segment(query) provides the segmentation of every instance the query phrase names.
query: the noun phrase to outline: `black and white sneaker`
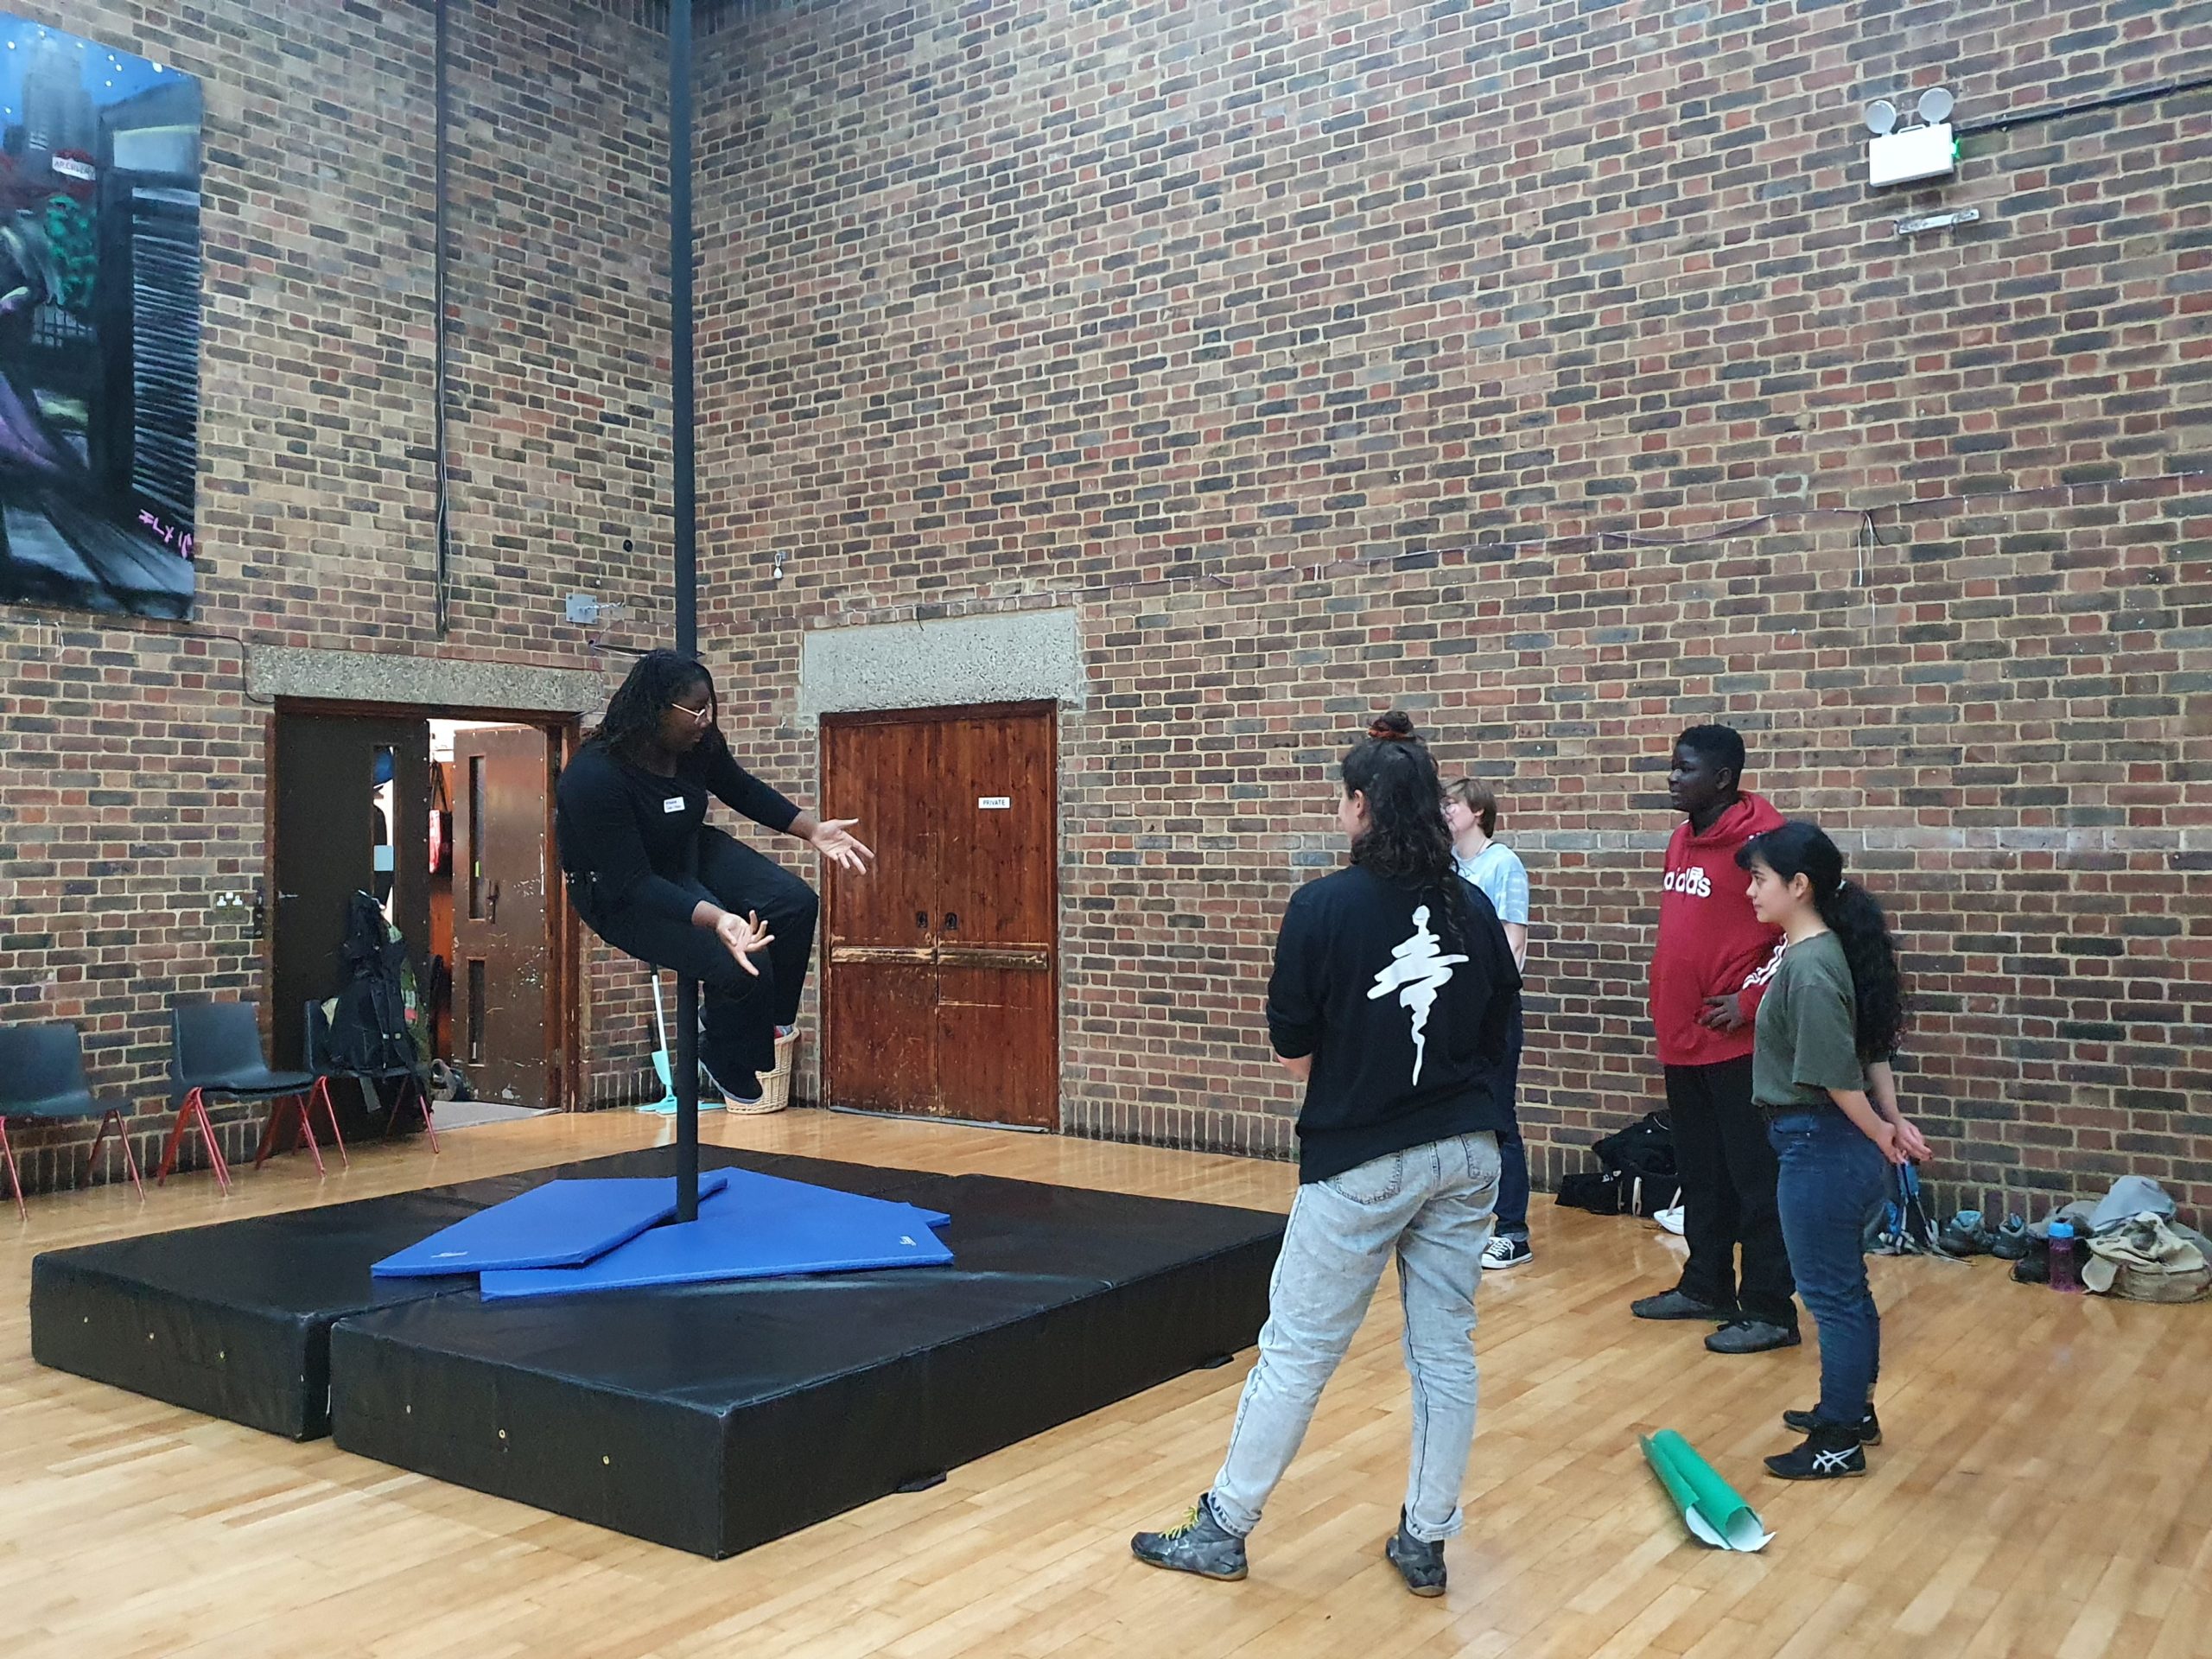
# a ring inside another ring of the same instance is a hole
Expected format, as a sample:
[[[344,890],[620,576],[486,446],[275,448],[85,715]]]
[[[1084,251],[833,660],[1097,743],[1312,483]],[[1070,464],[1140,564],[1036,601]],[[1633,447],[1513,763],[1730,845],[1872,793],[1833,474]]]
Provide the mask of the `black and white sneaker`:
[[[1528,1238],[1493,1235],[1484,1252],[1481,1264],[1484,1270],[1503,1270],[1522,1265],[1531,1260],[1533,1253]]]
[[[1817,1423],[1803,1442],[1790,1452],[1764,1459],[1768,1471],[1777,1478],[1792,1480],[1822,1480],[1864,1476],[1867,1467],[1865,1452],[1857,1426],[1840,1427]]]
[[[1874,1407],[1870,1403],[1864,1416],[1853,1428],[1862,1446],[1876,1446],[1881,1444],[1883,1433]],[[1784,1411],[1782,1418],[1784,1427],[1796,1432],[1808,1434],[1820,1427],[1821,1421],[1814,1409]]]

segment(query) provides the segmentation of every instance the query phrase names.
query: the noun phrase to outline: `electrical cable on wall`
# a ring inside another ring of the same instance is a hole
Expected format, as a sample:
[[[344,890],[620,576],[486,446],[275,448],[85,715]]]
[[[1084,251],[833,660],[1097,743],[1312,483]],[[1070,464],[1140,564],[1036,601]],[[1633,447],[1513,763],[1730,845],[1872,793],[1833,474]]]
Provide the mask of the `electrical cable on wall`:
[[[448,406],[448,308],[449,268],[448,251],[449,99],[448,0],[436,0],[434,83],[434,319],[435,575],[434,615],[435,636],[442,640],[449,632],[450,528]]]

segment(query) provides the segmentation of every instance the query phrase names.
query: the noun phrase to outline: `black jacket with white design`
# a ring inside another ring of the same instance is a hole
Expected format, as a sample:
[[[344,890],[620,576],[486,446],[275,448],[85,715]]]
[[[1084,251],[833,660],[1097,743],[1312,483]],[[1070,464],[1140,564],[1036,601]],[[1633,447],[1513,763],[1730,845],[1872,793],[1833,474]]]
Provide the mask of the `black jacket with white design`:
[[[1507,1114],[1494,1092],[1519,1004],[1520,977],[1497,912],[1479,890],[1455,877],[1447,883],[1460,913],[1443,916],[1444,893],[1400,887],[1355,866],[1306,884],[1293,898],[1283,918],[1267,1003],[1271,1040],[1278,1055],[1313,1059],[1299,1123],[1301,1182],[1323,1180],[1387,1154],[1468,1132],[1503,1130]]]

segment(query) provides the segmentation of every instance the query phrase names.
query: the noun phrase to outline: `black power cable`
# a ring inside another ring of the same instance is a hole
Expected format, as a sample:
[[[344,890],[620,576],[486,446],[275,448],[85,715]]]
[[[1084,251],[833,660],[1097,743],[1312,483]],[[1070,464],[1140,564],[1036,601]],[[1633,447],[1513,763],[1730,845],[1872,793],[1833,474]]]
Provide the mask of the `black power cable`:
[[[1961,137],[2044,123],[2075,115],[2158,99],[2179,93],[2212,87],[2212,74],[2183,79],[2170,79],[2069,104],[2001,114],[1957,124],[1955,130]]]

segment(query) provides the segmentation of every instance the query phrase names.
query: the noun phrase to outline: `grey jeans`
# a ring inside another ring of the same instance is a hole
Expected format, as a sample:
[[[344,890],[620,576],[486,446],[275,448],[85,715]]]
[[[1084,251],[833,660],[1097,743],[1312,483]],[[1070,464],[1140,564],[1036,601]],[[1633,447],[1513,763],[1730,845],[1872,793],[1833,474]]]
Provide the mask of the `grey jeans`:
[[[1270,1312],[1237,1409],[1227,1457],[1211,1489],[1211,1505],[1220,1523],[1240,1535],[1249,1533],[1300,1446],[1319,1397],[1362,1321],[1386,1262],[1395,1253],[1405,1322],[1404,1352],[1414,1396],[1411,1459],[1404,1510],[1413,1536],[1431,1542],[1456,1535],[1463,1526],[1459,1496],[1476,1423],[1478,1373],[1471,1341],[1483,1252],[1491,1235],[1501,1166],[1497,1137],[1484,1131],[1421,1145],[1371,1160],[1331,1179],[1300,1185],[1270,1286]]]

